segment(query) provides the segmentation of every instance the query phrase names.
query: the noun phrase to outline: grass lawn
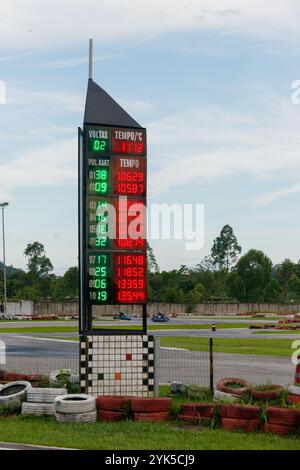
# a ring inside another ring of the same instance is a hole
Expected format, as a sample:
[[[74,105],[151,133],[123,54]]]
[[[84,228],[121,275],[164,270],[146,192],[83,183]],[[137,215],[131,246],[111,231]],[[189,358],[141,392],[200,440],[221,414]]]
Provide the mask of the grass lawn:
[[[136,423],[129,421],[115,423],[75,424],[57,424],[54,418],[26,418],[20,416],[16,417],[0,417],[0,441],[74,448],[80,449],[127,450],[143,449],[156,450],[196,450],[200,449],[211,450],[246,450],[250,449],[265,450],[300,450],[300,436],[285,438],[262,433],[249,434],[228,432],[220,429],[213,430],[208,428],[196,429],[185,429],[173,423],[158,424],[154,423]]]
[[[293,340],[283,339],[254,339],[250,338],[245,339],[235,338],[214,338],[213,342],[214,346],[214,352],[241,354],[266,355],[271,356],[291,356],[293,350],[291,346]],[[207,338],[185,337],[176,337],[160,337],[161,346],[170,347],[175,347],[188,349],[194,351],[208,351],[209,343]]]
[[[300,335],[300,330],[272,330],[267,331],[258,331],[251,333],[254,334],[280,334],[291,334]]]
[[[78,332],[78,326],[48,326],[44,327],[34,326],[27,327],[16,327],[0,328],[0,333],[45,333],[68,332]],[[207,329],[211,329],[212,324],[193,325],[193,324],[171,324],[165,324],[149,325],[147,330],[168,330],[173,329],[180,330],[189,329],[187,330],[194,329],[198,330]],[[232,324],[218,324],[216,329],[243,328],[248,328],[249,324],[236,323]],[[131,325],[129,321],[127,325],[113,325],[105,328],[114,329],[140,329],[141,326]]]

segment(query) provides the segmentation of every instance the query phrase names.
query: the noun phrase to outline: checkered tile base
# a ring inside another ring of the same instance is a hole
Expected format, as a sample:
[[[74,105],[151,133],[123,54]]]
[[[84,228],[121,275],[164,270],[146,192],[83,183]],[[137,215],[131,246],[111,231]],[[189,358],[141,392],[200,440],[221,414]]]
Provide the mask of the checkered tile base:
[[[148,397],[154,395],[154,341],[153,336],[143,335],[117,336],[98,336],[94,335],[81,338],[80,365],[80,381],[81,391],[95,396],[102,395],[115,395],[138,396]]]

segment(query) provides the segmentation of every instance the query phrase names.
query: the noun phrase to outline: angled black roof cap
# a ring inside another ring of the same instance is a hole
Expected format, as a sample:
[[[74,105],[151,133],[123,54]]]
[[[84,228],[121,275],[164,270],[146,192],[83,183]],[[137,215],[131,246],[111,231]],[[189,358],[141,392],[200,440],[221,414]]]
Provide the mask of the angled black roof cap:
[[[84,119],[84,124],[99,124],[112,126],[131,127],[142,127],[105,91],[91,79],[89,79],[88,83]]]

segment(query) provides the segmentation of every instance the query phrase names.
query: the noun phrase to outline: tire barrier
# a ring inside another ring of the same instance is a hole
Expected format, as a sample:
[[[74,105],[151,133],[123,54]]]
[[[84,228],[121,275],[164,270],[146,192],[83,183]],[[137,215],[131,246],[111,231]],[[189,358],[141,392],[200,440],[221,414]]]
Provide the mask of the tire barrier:
[[[228,418],[248,420],[254,420],[259,419],[260,415],[261,412],[259,406],[245,405],[223,404],[220,407],[220,416],[223,418]]]
[[[167,421],[169,418],[169,414],[172,402],[172,398],[141,398],[135,397],[131,399],[131,408],[133,412],[133,421]]]
[[[119,411],[99,410],[98,413],[98,419],[101,421],[110,422],[114,422],[123,420],[126,418],[126,414],[123,412]]]
[[[130,398],[125,397],[113,396],[99,396],[96,398],[96,402],[97,410],[116,411],[120,412],[125,410],[130,404]]]
[[[132,412],[137,413],[160,412],[169,412],[172,402],[172,398],[144,398],[134,397],[130,399],[131,403]]]
[[[67,394],[67,390],[63,388],[32,388],[28,391],[27,396],[27,402],[34,403],[54,403],[55,398],[58,396]]]
[[[27,393],[32,387],[30,383],[26,381],[15,381],[17,382],[12,382],[8,384],[2,385],[0,389],[0,405],[8,406],[11,405],[16,405],[21,404],[22,401],[26,400]]]
[[[178,421],[179,421],[183,423],[192,424],[198,425],[197,424],[201,425],[202,424],[211,424],[213,420],[212,418],[204,417],[200,417],[188,415],[180,414],[177,417]]]
[[[245,380],[238,378],[223,378],[218,382],[216,387],[218,391],[231,394],[235,396],[241,397],[245,395],[250,389],[250,383]]]
[[[285,426],[290,426],[295,428],[300,426],[300,409],[288,409],[280,407],[274,407],[276,406],[267,408],[267,422],[270,424],[281,424]]]
[[[55,416],[58,422],[96,422],[97,417],[96,406],[96,401],[94,397],[84,394],[70,394],[56,397],[54,401]]]
[[[13,372],[0,371],[0,381],[5,383],[7,382],[24,381],[32,383],[38,383],[42,381],[42,377],[41,375],[31,374],[21,374]]]
[[[288,387],[288,391],[290,394],[297,395],[300,397],[300,388],[299,386],[291,385]]]
[[[62,413],[55,411],[55,415],[57,422],[62,423],[95,423],[97,419],[97,414],[95,409],[94,411],[81,413]]]
[[[61,378],[65,376],[71,383],[75,383],[79,382],[79,379],[78,372],[72,369],[61,369],[59,370],[55,370],[50,373],[49,378],[50,383],[53,387],[57,387],[62,385],[62,380]]]
[[[106,422],[113,421],[119,421],[125,419],[130,406],[130,398],[117,396],[100,396],[96,398],[96,407],[98,412],[98,416],[99,420],[106,421]]]
[[[169,419],[169,413],[167,412],[144,412],[146,413],[139,412],[135,412],[133,417],[133,421],[140,421],[153,422],[168,421]]]
[[[276,434],[280,436],[286,436],[292,433],[294,429],[293,427],[281,425],[282,424],[275,424],[265,423],[264,426],[264,432]]]
[[[217,405],[209,403],[190,403],[181,405],[180,413],[177,417],[178,421],[188,422],[192,424],[198,424],[205,423],[209,424],[212,423],[214,417],[216,412]]]
[[[223,392],[218,390],[215,387],[214,392],[214,400],[216,401],[220,400],[226,402],[232,402],[230,403],[240,402],[241,400],[241,398],[232,394]]]
[[[288,395],[287,401],[290,403],[300,403],[300,397],[299,395],[289,394]]]
[[[255,400],[266,401],[275,399],[279,397],[280,395],[284,390],[284,388],[280,385],[271,385],[263,387],[266,389],[262,389],[262,387],[255,387],[251,389],[252,396]]]
[[[25,416],[53,416],[54,414],[54,403],[39,403],[23,402],[22,405],[22,415]]]
[[[226,418],[221,418],[221,427],[224,429],[231,431],[236,431],[241,430],[247,432],[255,432],[259,429],[260,421],[259,419],[246,419]]]
[[[298,364],[296,366],[295,375],[295,379],[294,383],[300,385],[300,354],[298,357]]]

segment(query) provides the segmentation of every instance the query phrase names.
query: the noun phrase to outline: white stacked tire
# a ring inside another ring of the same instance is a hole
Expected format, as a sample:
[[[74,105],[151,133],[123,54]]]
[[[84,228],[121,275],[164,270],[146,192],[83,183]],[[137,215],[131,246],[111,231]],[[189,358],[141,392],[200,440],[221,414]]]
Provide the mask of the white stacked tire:
[[[53,416],[54,414],[54,403],[39,403],[23,402],[22,407],[22,415],[25,416]]]
[[[21,404],[26,398],[28,392],[32,387],[30,383],[25,381],[18,381],[14,382],[11,382],[7,384],[2,386],[0,390],[0,405],[6,406],[17,405]]]
[[[58,422],[87,422],[92,423],[96,422],[97,417],[96,408],[96,401],[94,397],[84,394],[70,394],[63,396],[59,396],[54,400],[55,415]]]
[[[27,394],[27,401],[33,403],[54,403],[54,401],[57,396],[66,395],[67,393],[67,389],[63,388],[31,388]]]
[[[235,395],[217,390],[217,388],[215,388],[214,391],[214,400],[216,401],[221,400],[227,402],[233,403],[240,402],[240,397],[235,396]]]
[[[27,416],[49,416],[54,415],[54,401],[56,397],[61,395],[66,396],[67,390],[63,388],[62,389],[56,388],[31,388],[27,394],[27,402],[22,403],[22,415]]]

